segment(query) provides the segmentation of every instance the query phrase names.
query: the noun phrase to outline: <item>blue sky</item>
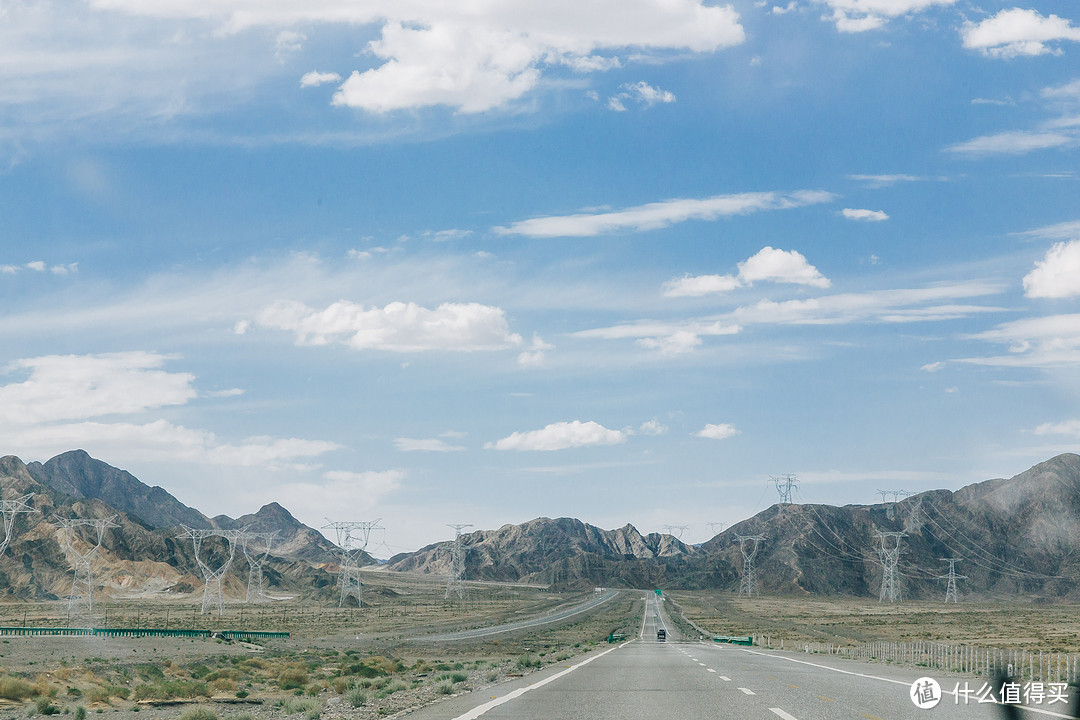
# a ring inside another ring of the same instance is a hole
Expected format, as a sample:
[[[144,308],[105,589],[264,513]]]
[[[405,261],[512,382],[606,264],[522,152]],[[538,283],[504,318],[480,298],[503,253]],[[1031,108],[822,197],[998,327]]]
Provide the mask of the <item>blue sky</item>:
[[[539,516],[573,516],[604,527],[688,525],[683,540],[707,540],[707,522],[735,523],[774,502],[769,475],[797,473],[804,502],[873,503],[878,488],[918,491],[1010,475],[1080,444],[1080,15],[1070,2],[999,3],[964,0],[630,1],[577,3],[386,1],[96,0],[0,6],[0,452],[35,461],[78,447],[209,513],[243,514],[276,499],[307,523],[383,518],[379,555],[451,537],[447,522],[490,528]]]

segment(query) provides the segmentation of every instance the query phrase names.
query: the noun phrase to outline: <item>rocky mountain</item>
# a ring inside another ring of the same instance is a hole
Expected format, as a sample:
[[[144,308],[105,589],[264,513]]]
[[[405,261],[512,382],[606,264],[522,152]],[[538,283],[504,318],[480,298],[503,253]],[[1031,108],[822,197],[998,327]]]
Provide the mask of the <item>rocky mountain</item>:
[[[12,543],[0,559],[0,593],[27,599],[53,599],[66,596],[70,590],[75,554],[88,552],[98,541],[91,528],[63,529],[61,519],[114,518],[117,527],[106,530],[94,563],[95,575],[105,586],[106,594],[134,596],[198,591],[204,585],[191,541],[178,538],[177,520],[197,528],[244,526],[246,518],[258,523],[262,531],[278,530],[284,539],[277,557],[271,556],[265,568],[270,588],[303,594],[324,593],[335,581],[326,566],[333,564],[333,545],[294,518],[276,503],[242,519],[217,518],[218,526],[195,509],[185,506],[162,489],[148,487],[132,475],[94,459],[80,450],[56,457],[46,463],[25,464],[15,456],[0,457],[0,487],[6,500],[34,493],[29,505],[37,512],[16,514]],[[227,594],[243,595],[248,568],[241,555],[225,580]],[[212,567],[227,555],[227,543],[218,537],[203,540],[202,555]],[[151,507],[156,498],[161,500],[158,508]]]
[[[338,548],[319,532],[295,519],[286,509],[274,501],[262,507],[258,512],[233,519],[222,514],[212,519],[214,526],[223,529],[245,529],[259,533],[278,533],[270,551],[271,555],[307,562],[321,567],[332,566],[338,563]],[[362,553],[363,564],[374,564],[375,560],[370,555]]]
[[[1014,477],[977,483],[956,491],[938,490],[913,495],[895,503],[838,507],[813,504],[776,505],[724,531],[699,547],[689,547],[666,535],[641,536],[632,526],[606,531],[574,520],[541,518],[522,524],[463,536],[467,578],[550,583],[558,587],[583,587],[594,585],[738,589],[744,566],[743,547],[751,553],[752,541],[739,542],[737,536],[763,536],[754,557],[760,591],[774,594],[878,596],[883,579],[882,542],[889,551],[901,542],[896,571],[901,596],[911,598],[943,597],[948,566],[943,558],[958,558],[959,592],[987,598],[1012,596],[1080,598],[1080,455],[1065,453]],[[445,542],[391,558],[390,570],[446,574],[449,568],[451,543]],[[877,532],[903,534],[881,538]]]

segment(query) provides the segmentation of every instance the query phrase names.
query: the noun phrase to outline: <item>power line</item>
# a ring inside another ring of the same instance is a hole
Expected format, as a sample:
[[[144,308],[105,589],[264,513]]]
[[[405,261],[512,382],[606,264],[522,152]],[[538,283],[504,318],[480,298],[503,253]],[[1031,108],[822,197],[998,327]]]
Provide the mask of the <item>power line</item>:
[[[355,597],[358,607],[362,607],[363,584],[360,578],[360,564],[370,539],[371,530],[385,529],[378,525],[382,518],[372,521],[331,521],[327,518],[328,524],[321,529],[335,529],[337,542],[342,561],[339,568],[339,607],[344,607],[348,597]]]
[[[464,551],[462,540],[462,530],[473,526],[470,524],[447,524],[455,530],[455,538],[451,550],[451,566],[444,599],[448,599],[452,593],[456,593],[461,600],[464,596],[464,578],[465,574]]]
[[[883,569],[883,575],[880,593],[879,602],[887,599],[891,602],[896,602],[901,599],[902,595],[897,578],[896,568],[901,550],[901,539],[907,535],[901,532],[885,532],[874,530],[880,542],[878,553]],[[893,540],[893,546],[889,546],[889,539]]]
[[[249,566],[247,590],[245,603],[261,603],[269,601],[263,569],[264,564],[270,552],[272,545],[278,534],[276,531],[266,533],[250,532],[242,529],[238,537],[242,551]]]
[[[7,500],[0,500],[0,511],[3,515],[4,529],[4,537],[0,544],[0,556],[2,556],[13,538],[14,523],[16,514],[41,513],[38,509],[32,507],[28,504],[35,494],[30,493],[20,497]]]
[[[182,525],[184,532],[176,537],[183,539],[192,539],[195,557],[197,563],[203,574],[205,583],[201,611],[204,615],[209,607],[216,605],[219,616],[223,615],[224,598],[222,582],[235,557],[237,539],[242,531],[234,530],[206,529],[197,529]],[[214,537],[222,538],[228,545],[228,555],[216,569],[211,568],[201,554],[203,540]]]
[[[754,558],[758,551],[760,543],[764,542],[765,538],[763,535],[743,536],[735,533],[735,539],[739,544],[744,560],[744,570],[740,585],[740,594],[745,594],[749,597],[758,594],[756,569],[753,563]]]
[[[947,576],[938,576],[942,579],[948,579],[947,589],[944,602],[948,603],[951,599],[953,603],[958,603],[958,596],[956,584],[956,580],[961,579],[967,579],[966,576],[956,576],[955,565],[962,558],[951,558],[943,558],[944,561],[949,563],[949,572]]]
[[[791,500],[792,491],[797,485],[798,482],[795,474],[772,475],[769,480],[774,483],[779,494],[781,505],[791,505]]]
[[[119,527],[115,520],[118,516],[114,514],[110,518],[99,519],[63,518],[56,520],[62,529],[65,546],[68,556],[73,558],[74,572],[72,586],[68,602],[68,618],[85,617],[88,621],[92,619],[93,574],[92,562],[103,541],[105,529]],[[74,545],[76,530],[80,527],[92,528],[96,541],[87,551],[79,551]],[[80,584],[85,585],[86,593],[84,597],[79,594]]]

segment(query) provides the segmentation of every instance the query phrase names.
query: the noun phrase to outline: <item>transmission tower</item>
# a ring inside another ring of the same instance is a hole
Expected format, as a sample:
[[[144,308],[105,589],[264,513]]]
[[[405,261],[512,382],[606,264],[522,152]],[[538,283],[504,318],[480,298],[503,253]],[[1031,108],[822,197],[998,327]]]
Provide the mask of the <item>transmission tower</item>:
[[[923,524],[922,503],[924,496],[920,494],[913,497],[908,506],[908,514],[904,526],[904,531],[908,533],[916,533],[920,532]]]
[[[265,577],[263,573],[263,566],[269,554],[273,543],[277,536],[277,531],[266,533],[251,532],[244,530],[239,532],[238,539],[241,548],[249,567],[247,590],[245,602],[249,603],[253,602],[261,603],[270,601],[267,593]]]
[[[363,584],[360,578],[360,569],[363,556],[370,539],[371,531],[375,529],[385,529],[378,525],[382,518],[372,521],[350,521],[334,522],[327,519],[329,524],[322,529],[334,529],[337,537],[337,543],[342,559],[339,571],[339,584],[340,588],[339,607],[344,607],[347,597],[356,597],[357,607],[362,607],[362,598]]]
[[[447,524],[455,530],[455,539],[452,546],[451,567],[444,599],[448,599],[453,591],[460,599],[464,597],[465,554],[462,539],[462,530],[473,526],[470,524]]]
[[[883,569],[883,575],[880,593],[879,602],[887,599],[891,602],[901,601],[901,592],[897,575],[897,566],[901,549],[901,539],[907,535],[901,532],[888,532],[874,531],[881,543],[877,550]],[[888,544],[891,539],[892,545]]]
[[[219,616],[223,615],[224,596],[222,582],[234,559],[237,541],[244,531],[211,529],[195,529],[182,525],[184,532],[177,537],[181,539],[192,539],[196,561],[203,573],[205,584],[201,610],[201,614],[205,614],[208,608],[216,604]],[[212,537],[222,538],[228,545],[228,555],[220,564],[217,569],[211,568],[201,554],[203,540]]]
[[[713,537],[724,529],[725,523],[721,522],[710,522],[705,524],[709,529],[711,536],[709,537]],[[718,527],[719,531],[715,529]]]
[[[774,483],[779,494],[781,505],[790,505],[792,490],[797,487],[797,480],[796,475],[791,474],[778,475],[770,476],[770,480]]]
[[[956,580],[961,579],[967,579],[967,577],[956,575],[955,566],[956,562],[959,562],[963,558],[943,558],[942,560],[949,563],[949,574],[946,576],[939,576],[940,579],[947,579],[948,581],[945,599],[945,603],[951,602],[958,603],[958,594],[956,584]]]
[[[886,506],[887,517],[891,520],[895,518],[895,509],[898,502],[901,497],[907,497],[913,493],[902,490],[880,490],[876,491],[882,496],[882,501]],[[890,495],[892,499],[891,502],[887,499]]]
[[[749,597],[758,593],[756,570],[753,563],[754,558],[759,548],[759,544],[766,540],[763,535],[744,536],[736,534],[734,539],[740,543],[740,549],[744,559],[744,570],[740,585],[740,594],[745,594]]]
[[[105,529],[119,527],[114,521],[118,516],[114,515],[109,518],[100,519],[62,518],[57,521],[61,528],[67,553],[74,567],[74,576],[68,603],[68,618],[84,618],[89,621],[92,617],[93,571],[92,562],[103,541]],[[94,544],[84,551],[76,549],[74,542],[79,527],[91,528],[95,539]],[[79,596],[80,587],[85,587],[85,596]]]
[[[35,494],[30,493],[20,497],[7,500],[0,500],[0,511],[3,515],[4,529],[4,536],[0,544],[0,555],[3,555],[13,538],[14,521],[17,514],[34,513],[40,513],[40,510],[30,507],[29,502]]]
[[[690,527],[687,525],[665,525],[664,528],[665,532],[670,535],[681,541],[682,534]]]

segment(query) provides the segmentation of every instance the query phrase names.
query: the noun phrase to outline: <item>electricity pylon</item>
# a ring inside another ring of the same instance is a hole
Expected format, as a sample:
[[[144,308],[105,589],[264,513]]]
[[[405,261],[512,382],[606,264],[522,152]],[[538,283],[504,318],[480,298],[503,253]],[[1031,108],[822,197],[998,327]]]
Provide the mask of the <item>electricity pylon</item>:
[[[891,602],[898,602],[902,597],[896,570],[901,548],[901,539],[907,535],[901,532],[888,532],[874,531],[881,543],[877,550],[883,569],[883,575],[879,598],[879,602],[887,599]],[[889,539],[893,540],[893,545],[889,546]]]
[[[913,499],[909,502],[908,515],[903,526],[906,533],[916,533],[920,532],[923,524],[922,503],[924,495],[914,495]]]
[[[263,573],[263,566],[270,552],[273,542],[277,538],[278,531],[266,533],[250,532],[245,530],[240,532],[238,538],[241,548],[249,567],[247,590],[245,603],[261,603],[269,601],[267,593],[265,577]]]
[[[371,531],[375,529],[385,529],[378,525],[382,518],[372,521],[331,521],[327,518],[329,524],[322,529],[334,529],[337,537],[337,544],[342,557],[339,573],[339,607],[344,607],[347,597],[356,597],[357,607],[362,607],[363,584],[360,578],[360,563],[369,541]]]
[[[211,529],[197,529],[182,525],[184,532],[176,537],[183,539],[192,539],[193,543],[195,558],[203,574],[205,583],[201,611],[204,615],[209,607],[216,605],[219,615],[223,615],[224,598],[222,581],[224,576],[228,571],[234,559],[237,540],[243,531]],[[215,569],[211,568],[200,554],[203,539],[217,537],[224,539],[228,547],[228,557]]]
[[[709,537],[713,537],[724,529],[725,523],[721,522],[709,522],[705,524],[709,529],[711,536]],[[715,530],[719,526],[719,531]]]
[[[736,534],[734,539],[740,543],[740,549],[744,559],[744,570],[740,585],[740,594],[745,594],[749,597],[758,593],[756,569],[752,563],[760,545],[765,539],[763,535],[744,536]],[[752,542],[752,548],[747,548]]]
[[[17,514],[32,513],[41,513],[38,509],[31,507],[29,503],[35,493],[30,493],[20,497],[7,500],[0,500],[0,511],[3,515],[4,529],[4,536],[0,544],[0,555],[3,555],[13,538],[14,521]]]
[[[103,541],[104,530],[119,526],[113,521],[119,516],[113,515],[106,519],[61,518],[57,521],[62,530],[66,551],[74,567],[74,575],[68,602],[68,618],[85,617],[88,621],[92,619],[93,570],[92,562]],[[96,542],[87,550],[83,551],[76,549],[74,542],[78,527],[88,527],[93,529]],[[85,597],[79,594],[80,586],[85,586]]]
[[[797,487],[798,482],[795,474],[771,475],[770,480],[774,483],[779,494],[781,505],[790,505],[792,490]]]
[[[682,534],[690,527],[687,525],[665,525],[664,529],[667,534],[672,536],[681,541]]]
[[[906,497],[913,494],[904,490],[880,490],[876,491],[882,496],[882,501],[886,506],[887,517],[891,520],[895,518],[895,509],[898,502],[901,497]],[[888,496],[892,496],[891,504],[888,500]]]
[[[947,588],[944,603],[951,601],[958,604],[958,596],[956,580],[961,579],[967,579],[967,577],[956,575],[955,567],[955,563],[963,559],[961,558],[953,558],[943,558],[942,560],[949,563],[949,574],[946,576],[939,576],[939,578],[948,580]]]
[[[448,599],[453,591],[460,599],[464,597],[465,556],[461,530],[472,526],[472,524],[447,524],[455,530],[455,537],[451,552],[451,566],[444,599]]]

